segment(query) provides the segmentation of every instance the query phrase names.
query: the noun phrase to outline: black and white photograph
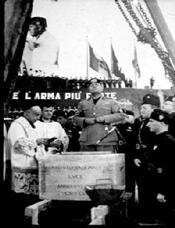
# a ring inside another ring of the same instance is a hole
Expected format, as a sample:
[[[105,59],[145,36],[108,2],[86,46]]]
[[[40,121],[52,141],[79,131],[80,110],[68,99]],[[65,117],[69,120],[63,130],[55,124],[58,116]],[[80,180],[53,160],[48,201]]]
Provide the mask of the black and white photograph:
[[[149,227],[164,228],[175,228],[175,188],[174,179],[175,167],[174,163],[175,159],[175,0],[5,0],[4,5],[4,65],[3,102],[3,162],[2,174],[3,190],[3,219],[6,226],[12,225],[16,227],[94,227],[98,226],[112,228],[145,228]]]

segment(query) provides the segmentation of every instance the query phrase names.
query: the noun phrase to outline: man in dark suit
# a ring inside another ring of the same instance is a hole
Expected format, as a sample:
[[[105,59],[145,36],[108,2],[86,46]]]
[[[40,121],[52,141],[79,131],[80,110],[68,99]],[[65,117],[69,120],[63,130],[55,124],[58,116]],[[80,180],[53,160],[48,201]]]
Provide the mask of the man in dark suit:
[[[149,127],[150,131],[154,133],[155,135],[154,145],[150,155],[150,159],[153,165],[155,172],[155,176],[152,188],[156,189],[156,195],[158,200],[164,201],[166,205],[166,209],[160,216],[167,220],[168,226],[166,227],[175,227],[175,222],[174,218],[175,214],[175,188],[172,183],[173,179],[173,174],[175,169],[174,167],[175,155],[174,151],[175,145],[175,140],[168,130],[169,124],[171,121],[171,116],[166,112],[159,109],[155,109],[152,113],[149,121],[147,125]]]
[[[156,194],[151,186],[154,181],[154,174],[150,166],[150,154],[154,141],[155,133],[151,132],[147,125],[149,121],[150,116],[154,109],[160,107],[160,101],[158,96],[151,94],[146,94],[143,98],[142,103],[140,107],[140,117],[136,118],[133,126],[135,138],[135,149],[133,152],[135,175],[136,183],[138,187],[138,211],[141,222],[149,222],[154,219],[152,219],[154,211],[152,204],[156,204],[155,195]]]
[[[87,100],[83,100],[79,103],[77,112],[75,116],[75,120],[78,125],[82,128],[82,132],[79,139],[80,143],[80,151],[110,151],[115,152],[117,143],[117,135],[115,131],[109,132],[112,128],[111,123],[119,122],[124,120],[125,114],[120,112],[120,108],[116,101],[110,98],[106,98],[103,94],[104,85],[102,81],[96,78],[92,78],[89,82],[89,92],[91,93],[91,97]]]

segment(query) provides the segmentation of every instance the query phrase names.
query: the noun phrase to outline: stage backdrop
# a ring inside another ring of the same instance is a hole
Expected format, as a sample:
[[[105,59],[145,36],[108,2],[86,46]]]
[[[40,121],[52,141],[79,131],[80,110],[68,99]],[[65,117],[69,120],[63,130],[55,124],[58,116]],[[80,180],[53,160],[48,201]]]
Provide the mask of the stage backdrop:
[[[77,107],[77,106],[80,101],[80,100],[89,98],[90,94],[87,90],[88,89],[83,88],[85,89],[77,89],[61,91],[60,90],[56,91],[46,91],[48,90],[42,91],[37,91],[37,89],[34,93],[34,98],[42,103],[44,101],[53,101],[55,107],[59,106],[62,110],[62,108]],[[141,104],[143,96],[148,93],[155,94],[157,94],[158,90],[143,89],[121,88],[106,88],[104,91],[105,96],[114,99],[124,108],[135,111],[137,114],[138,110],[138,109]],[[20,100],[18,99],[18,95],[19,91],[15,91],[12,98],[11,103],[11,108],[13,109],[17,109],[22,108]],[[25,95],[25,99],[31,99],[31,92],[26,90]],[[173,93],[169,90],[163,90],[164,95],[170,95]]]

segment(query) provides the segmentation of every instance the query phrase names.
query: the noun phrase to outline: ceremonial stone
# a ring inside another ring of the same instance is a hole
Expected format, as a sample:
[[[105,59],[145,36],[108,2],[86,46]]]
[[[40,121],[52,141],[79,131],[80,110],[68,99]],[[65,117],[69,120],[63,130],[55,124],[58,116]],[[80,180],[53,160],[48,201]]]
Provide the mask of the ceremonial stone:
[[[68,200],[89,201],[90,199],[85,191],[85,187],[89,186],[102,185],[106,186],[108,188],[121,189],[125,189],[125,159],[124,154],[115,154],[107,152],[69,152],[62,154],[50,155],[46,157],[39,160],[39,195],[41,199],[58,200]]]

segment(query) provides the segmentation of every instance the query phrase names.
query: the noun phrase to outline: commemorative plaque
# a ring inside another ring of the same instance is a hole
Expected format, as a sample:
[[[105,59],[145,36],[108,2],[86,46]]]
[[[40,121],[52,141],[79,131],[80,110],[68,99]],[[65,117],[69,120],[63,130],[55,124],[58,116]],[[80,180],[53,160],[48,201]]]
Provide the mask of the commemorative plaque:
[[[124,154],[115,154],[107,152],[66,152],[68,153],[45,156],[47,157],[40,159],[39,164],[39,194],[41,199],[58,200],[68,200],[89,201],[90,199],[88,195],[86,194],[85,189],[86,186],[97,185],[103,185],[108,188],[121,189],[125,189],[125,159]]]

